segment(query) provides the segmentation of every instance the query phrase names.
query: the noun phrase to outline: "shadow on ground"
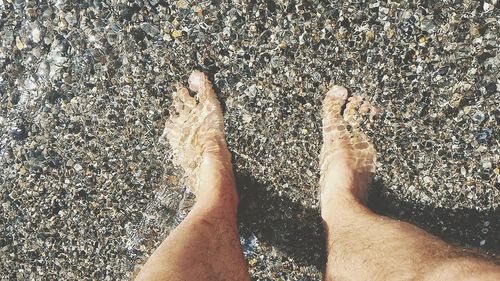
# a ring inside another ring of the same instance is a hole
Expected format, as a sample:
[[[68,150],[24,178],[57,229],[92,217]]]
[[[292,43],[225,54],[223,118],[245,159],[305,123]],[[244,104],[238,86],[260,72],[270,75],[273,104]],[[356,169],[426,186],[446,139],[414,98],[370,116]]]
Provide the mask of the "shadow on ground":
[[[310,208],[305,208],[298,202],[294,202],[290,199],[286,197],[277,195],[272,192],[272,187],[257,182],[254,178],[244,175],[237,175],[237,185],[239,189],[240,199],[239,211],[240,231],[242,235],[252,233],[257,236],[260,241],[264,241],[276,247],[287,254],[294,259],[297,264],[302,265],[312,265],[322,269],[325,259],[325,250],[323,228],[322,221],[318,210]]]
[[[325,260],[325,239],[323,226],[318,210],[304,207],[303,205],[284,196],[279,196],[272,191],[272,187],[258,182],[251,176],[240,174],[236,176],[240,195],[239,219],[240,225],[240,231],[242,235],[253,233],[262,242],[269,243],[290,256],[301,266],[314,266],[321,270],[324,266]],[[487,251],[498,258],[500,251],[500,214],[493,212],[479,212],[475,210],[453,210],[442,208],[435,208],[403,201],[385,192],[381,181],[373,183],[369,206],[378,213],[415,224],[451,243],[467,247],[477,247]],[[476,233],[483,234],[478,237]]]

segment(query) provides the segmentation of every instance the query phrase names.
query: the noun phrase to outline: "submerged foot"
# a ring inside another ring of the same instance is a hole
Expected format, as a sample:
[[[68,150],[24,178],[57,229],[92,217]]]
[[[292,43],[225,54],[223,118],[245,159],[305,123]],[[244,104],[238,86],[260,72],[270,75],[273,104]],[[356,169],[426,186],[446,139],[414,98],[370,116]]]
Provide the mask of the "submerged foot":
[[[189,78],[189,89],[197,94],[193,98],[185,87],[178,86],[177,92],[173,94],[173,102],[169,120],[165,123],[165,128],[161,139],[167,139],[173,151],[174,164],[179,165],[184,170],[188,187],[198,197],[204,186],[213,186],[212,181],[225,177],[230,181],[233,181],[231,158],[225,139],[223,117],[221,108],[208,77],[200,71],[194,71]]]
[[[370,140],[360,129],[360,125],[364,122],[371,122],[378,110],[367,101],[358,96],[351,97],[346,104],[348,94],[345,88],[338,86],[333,86],[327,93],[323,102],[323,144],[320,156],[320,197],[322,208],[322,212],[326,211],[324,206],[329,206],[340,199],[351,198],[364,203],[367,198],[368,188],[375,168],[376,152]],[[345,104],[344,115],[341,111]]]

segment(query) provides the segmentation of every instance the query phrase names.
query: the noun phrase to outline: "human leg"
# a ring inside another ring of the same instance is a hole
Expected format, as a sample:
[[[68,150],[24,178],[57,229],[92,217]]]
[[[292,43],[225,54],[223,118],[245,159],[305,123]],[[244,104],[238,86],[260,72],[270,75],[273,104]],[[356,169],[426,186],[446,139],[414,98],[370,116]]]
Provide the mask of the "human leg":
[[[359,97],[352,97],[346,105],[343,117],[340,113],[347,97],[347,92],[344,88],[335,86],[328,92],[323,105],[323,129],[324,143],[321,155],[321,211],[327,233],[328,257],[325,275],[325,280],[500,280],[500,267],[468,251],[454,247],[412,225],[375,214],[366,207],[367,192],[374,168],[376,153],[371,142],[359,129],[360,122],[369,115],[371,120],[377,110]]]
[[[236,222],[236,217],[238,200],[229,152],[225,141],[222,112],[210,82],[203,73],[195,71],[189,78],[190,89],[198,93],[199,102],[189,95],[187,89],[180,87],[174,98],[174,104],[177,114],[173,114],[167,122],[164,134],[174,151],[174,161],[183,168],[189,179],[188,184],[196,196],[196,203],[185,219],[161,244],[151,256],[141,270],[136,280],[249,280],[248,270],[242,254]]]

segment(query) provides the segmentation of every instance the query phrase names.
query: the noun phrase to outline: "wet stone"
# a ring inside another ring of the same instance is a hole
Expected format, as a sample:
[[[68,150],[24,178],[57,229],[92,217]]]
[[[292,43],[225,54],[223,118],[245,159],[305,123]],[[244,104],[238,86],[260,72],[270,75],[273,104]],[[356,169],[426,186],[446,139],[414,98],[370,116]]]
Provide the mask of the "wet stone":
[[[156,27],[148,23],[142,23],[141,25],[141,29],[149,35],[149,36],[154,37],[159,34],[159,29]]]
[[[22,126],[11,128],[10,133],[13,139],[16,140],[20,141],[26,139],[28,135],[27,134],[26,129],[25,127],[21,125]]]
[[[473,120],[478,123],[482,123],[485,119],[486,118],[485,114],[481,111],[477,111],[472,117]]]
[[[496,92],[497,90],[497,84],[493,82],[492,82],[488,84],[485,88],[487,92],[491,94]]]

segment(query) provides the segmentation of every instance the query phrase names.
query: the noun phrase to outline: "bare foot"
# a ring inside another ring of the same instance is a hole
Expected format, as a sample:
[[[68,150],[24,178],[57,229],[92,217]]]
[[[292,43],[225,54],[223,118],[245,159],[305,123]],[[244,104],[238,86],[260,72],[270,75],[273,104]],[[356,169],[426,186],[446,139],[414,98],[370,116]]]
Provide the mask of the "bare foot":
[[[339,201],[348,198],[352,198],[361,202],[366,202],[368,187],[375,169],[376,153],[373,145],[369,139],[360,129],[360,124],[365,121],[371,122],[378,109],[371,105],[368,101],[364,101],[359,95],[351,97],[345,107],[343,117],[341,113],[342,108],[346,102],[348,94],[345,88],[338,86],[333,86],[327,93],[323,102],[323,144],[320,156],[320,199],[323,213],[326,207]]]
[[[164,132],[160,139],[167,139],[173,151],[174,159],[174,164],[178,165],[184,169],[188,187],[198,198],[205,186],[212,188],[222,181],[234,182],[230,156],[225,139],[223,117],[221,108],[208,77],[200,71],[194,71],[189,78],[189,86],[190,90],[197,93],[196,98],[191,96],[186,88],[179,86],[174,96],[170,117],[166,122]]]

